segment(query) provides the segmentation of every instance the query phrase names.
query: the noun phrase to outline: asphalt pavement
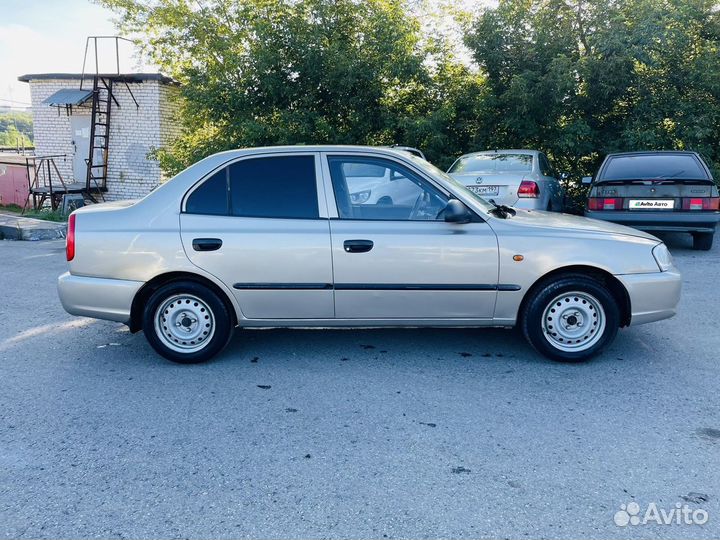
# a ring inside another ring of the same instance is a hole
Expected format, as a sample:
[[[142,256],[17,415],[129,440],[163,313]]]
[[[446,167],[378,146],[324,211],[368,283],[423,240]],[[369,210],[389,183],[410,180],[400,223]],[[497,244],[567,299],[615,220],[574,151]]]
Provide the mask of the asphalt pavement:
[[[666,238],[685,277],[679,315],[667,321],[621,330],[615,343],[599,358],[581,365],[557,364],[535,354],[516,331],[456,329],[310,330],[238,331],[229,347],[210,364],[179,366],[157,357],[141,334],[131,335],[123,325],[72,317],[63,312],[55,292],[55,278],[66,269],[62,241],[0,243],[0,538],[422,538],[431,537],[474,538],[712,538],[720,536],[720,314],[718,287],[720,241],[711,252],[691,252],[689,237]],[[643,517],[651,506],[666,513],[686,507],[703,524],[616,524]]]

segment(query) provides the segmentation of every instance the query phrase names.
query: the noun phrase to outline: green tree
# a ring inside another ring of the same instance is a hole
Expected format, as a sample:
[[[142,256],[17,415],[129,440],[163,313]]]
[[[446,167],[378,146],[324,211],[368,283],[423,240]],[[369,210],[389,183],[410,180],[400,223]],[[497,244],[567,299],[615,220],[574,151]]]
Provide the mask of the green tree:
[[[485,10],[473,23],[466,37],[466,43],[488,78],[489,94],[485,128],[478,131],[478,140],[488,146],[534,146],[547,150],[563,169],[579,174],[591,172],[607,152],[643,149],[692,149],[702,152],[717,172],[720,164],[720,26],[715,2],[703,0],[502,0],[497,7]]]
[[[608,151],[672,148],[700,150],[718,174],[720,164],[720,17],[712,0],[502,0],[467,24],[464,40],[480,70],[464,65],[441,33],[423,27],[407,6],[422,7],[424,0],[205,0],[98,0],[118,12],[123,30],[141,36],[142,44],[160,68],[181,82],[183,135],[159,156],[165,169],[173,172],[215,151],[245,146],[306,143],[406,144],[420,147],[436,164],[445,167],[460,153],[489,148],[530,147],[547,151],[560,169],[579,176],[593,171]]]
[[[32,146],[32,117],[30,113],[22,112],[0,112],[0,146],[15,146],[19,145]]]
[[[399,0],[306,0],[288,1],[250,0],[211,0],[198,10],[195,3],[184,0],[153,2],[141,0],[103,0],[103,4],[119,11],[124,29],[146,35],[145,46],[159,66],[181,82],[186,132],[167,153],[161,154],[167,168],[178,169],[214,151],[242,146],[307,143],[394,143],[398,134],[426,137],[406,126],[399,126],[395,115],[399,106],[407,112],[407,96],[417,96],[431,81],[419,43],[418,21],[408,16]]]

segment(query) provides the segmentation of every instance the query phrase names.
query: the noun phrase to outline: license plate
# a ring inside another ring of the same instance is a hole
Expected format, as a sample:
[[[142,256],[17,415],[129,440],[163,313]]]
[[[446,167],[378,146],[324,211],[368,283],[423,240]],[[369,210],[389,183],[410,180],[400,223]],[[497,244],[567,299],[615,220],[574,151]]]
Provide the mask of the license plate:
[[[647,199],[635,200],[631,199],[629,202],[629,209],[635,210],[636,209],[661,210],[673,210],[675,201],[672,199]]]
[[[499,195],[499,186],[488,185],[486,186],[467,186],[472,192],[478,195],[483,196],[495,196]]]

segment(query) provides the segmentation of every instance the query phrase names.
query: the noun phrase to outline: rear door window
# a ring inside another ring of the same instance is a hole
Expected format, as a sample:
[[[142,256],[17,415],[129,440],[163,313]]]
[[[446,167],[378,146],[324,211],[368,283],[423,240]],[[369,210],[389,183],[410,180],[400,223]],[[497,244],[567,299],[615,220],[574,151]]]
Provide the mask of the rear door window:
[[[245,217],[311,219],[319,217],[317,186],[314,155],[305,156],[283,156],[246,159],[230,165],[229,174],[231,201],[231,215]]]
[[[206,180],[190,194],[187,200],[185,209],[186,213],[212,215],[228,215],[228,197],[227,170],[223,168]]]
[[[599,180],[665,179],[707,179],[707,173],[694,155],[671,154],[667,155],[647,154],[638,155],[616,156],[610,158],[601,172]]]

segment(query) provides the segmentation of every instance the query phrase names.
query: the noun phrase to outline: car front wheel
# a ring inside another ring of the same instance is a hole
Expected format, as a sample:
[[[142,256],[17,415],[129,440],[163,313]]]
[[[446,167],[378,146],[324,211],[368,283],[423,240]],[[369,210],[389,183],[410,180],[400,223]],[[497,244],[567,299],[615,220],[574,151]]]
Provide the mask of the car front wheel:
[[[190,281],[177,281],[165,285],[156,290],[146,303],[143,316],[143,331],[151,346],[160,354],[173,362],[189,364],[206,361],[222,350],[230,339],[232,330],[231,316],[224,302],[210,289],[198,283]]]
[[[537,351],[552,359],[567,362],[577,362],[586,360],[598,354],[615,338],[619,325],[620,314],[616,300],[601,281],[582,275],[569,275],[546,282],[533,291],[525,304],[521,317],[521,328],[526,338]]]

